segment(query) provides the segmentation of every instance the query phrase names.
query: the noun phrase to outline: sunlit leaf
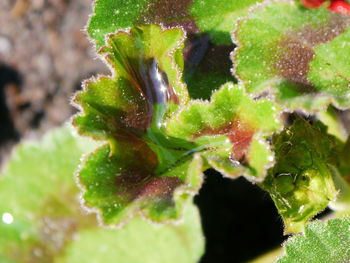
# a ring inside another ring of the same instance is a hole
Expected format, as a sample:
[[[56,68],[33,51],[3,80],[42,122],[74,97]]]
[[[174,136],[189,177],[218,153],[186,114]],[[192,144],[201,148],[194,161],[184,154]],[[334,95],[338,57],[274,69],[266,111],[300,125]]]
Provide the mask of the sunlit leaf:
[[[342,148],[341,143],[334,137],[327,134],[324,126],[316,125],[312,125],[305,121],[299,118],[288,128],[273,137],[273,147],[276,157],[276,164],[268,171],[268,175],[261,186],[269,192],[285,224],[285,232],[288,233],[302,231],[305,223],[317,214],[326,208],[330,201],[335,200],[337,193],[332,176],[333,172],[331,167],[338,167],[339,163],[338,158]]]
[[[223,44],[229,44],[231,41],[230,33],[234,28],[237,19],[244,16],[248,14],[249,9],[256,4],[261,2],[264,0],[228,0],[224,1],[220,0],[194,0],[192,5],[190,11],[194,18],[196,23],[201,30],[202,31],[208,33],[216,44],[222,45]]]
[[[249,14],[246,18],[240,21],[237,30],[234,34],[235,41],[239,46],[233,57],[235,65],[235,73],[246,85],[248,91],[257,95],[267,91],[275,94],[277,100],[292,109],[302,108],[311,111],[325,108],[331,102],[338,107],[350,107],[349,73],[350,69],[346,54],[349,49],[349,34],[350,16],[338,14],[330,11],[325,8],[313,9],[307,9],[299,6],[296,1],[282,0],[284,1],[269,1]]]
[[[79,196],[80,192],[75,182],[74,174],[80,161],[81,155],[94,149],[98,144],[92,140],[72,135],[72,129],[64,127],[47,134],[40,142],[24,142],[15,149],[9,161],[0,176],[0,236],[0,263],[14,263],[31,262],[40,263],[53,262],[68,263],[77,262],[81,263],[100,262],[110,263],[119,262],[172,262],[174,258],[187,263],[197,263],[203,251],[204,243],[200,227],[200,221],[197,209],[190,203],[184,204],[185,208],[184,219],[179,224],[153,225],[139,218],[133,220],[122,229],[104,229],[98,226],[95,215],[87,215],[81,210]]]
[[[350,218],[345,218],[343,219],[332,219],[325,223],[318,221],[307,224],[304,235],[296,235],[289,239],[285,244],[286,255],[276,261],[279,263],[302,263],[306,262],[311,263],[331,263],[350,262]]]
[[[202,161],[201,157],[187,152],[194,147],[192,143],[165,135],[164,121],[188,102],[187,90],[181,80],[181,72],[183,65],[182,49],[184,40],[183,31],[177,28],[164,30],[156,24],[133,28],[128,32],[121,31],[108,36],[108,45],[100,50],[111,67],[113,72],[112,76],[88,80],[83,91],[77,94],[74,101],[82,107],[83,112],[75,117],[74,122],[80,133],[109,142],[86,158],[79,174],[80,182],[85,190],[84,201],[86,206],[100,212],[102,221],[107,224],[120,224],[136,213],[141,213],[154,221],[160,222],[169,219],[178,219],[181,215],[182,203],[196,192],[201,184]]]
[[[196,26],[188,10],[192,1],[190,0],[127,0],[96,0],[94,4],[94,12],[89,22],[87,30],[91,38],[95,40],[98,48],[105,45],[105,34],[114,33],[118,30],[141,25],[153,23],[156,24],[162,24],[169,27],[180,26],[184,27],[187,32],[196,32],[197,30]]]
[[[197,146],[196,151],[200,151],[207,160],[210,165],[227,176],[234,177],[241,175],[245,175],[253,180],[261,180],[265,173],[266,169],[270,166],[273,161],[273,156],[269,149],[268,144],[264,139],[280,129],[279,113],[280,109],[272,102],[268,100],[261,100],[255,101],[246,94],[241,86],[228,83],[215,92],[212,97],[211,102],[196,101],[192,103],[167,123],[167,133],[175,137],[194,142]]]
[[[167,27],[182,27],[187,34],[188,38],[184,52],[185,66],[184,77],[188,85],[190,95],[194,98],[209,99],[212,91],[218,88],[223,84],[229,81],[235,81],[230,71],[231,65],[231,61],[228,54],[234,49],[228,33],[232,30],[234,23],[231,15],[235,17],[246,12],[248,5],[244,4],[245,1],[239,1],[234,5],[229,2],[222,2],[218,10],[216,1],[206,1],[204,6],[200,5],[198,1],[184,0],[97,0],[94,3],[94,10],[87,28],[88,35],[95,42],[97,50],[105,45],[105,36],[118,30],[152,23],[157,24],[161,24]],[[224,6],[230,9],[234,8],[234,12],[225,18],[221,33],[213,32],[212,28],[213,24],[208,23],[212,20],[205,20],[204,13],[208,15],[207,8],[211,14],[213,9],[217,9],[218,14],[214,17],[218,17]],[[198,23],[203,24],[203,32],[201,32],[202,27],[198,28],[192,13],[198,15]],[[217,39],[221,39],[221,35],[225,41],[214,41]],[[210,37],[203,33],[211,32]],[[253,1],[248,1],[251,5]],[[238,9],[242,7],[244,11]],[[210,30],[206,27],[210,26]]]
[[[94,4],[94,11],[87,28],[90,37],[96,41],[97,47],[103,46],[106,34],[113,33],[117,30],[153,23],[154,24],[161,24],[168,27],[180,26],[184,28],[186,32],[190,34],[197,33],[208,33],[215,44],[222,45],[226,45],[231,44],[230,33],[233,29],[237,18],[247,14],[249,8],[255,4],[264,0],[246,0],[242,1],[234,0],[225,1],[213,0],[118,0],[96,0]]]
[[[335,104],[339,107],[345,108],[350,106],[350,90],[349,86],[350,82],[350,68],[348,59],[343,54],[350,54],[350,28],[342,29],[347,25],[350,25],[349,20],[342,21],[340,20],[336,26],[341,28],[344,32],[329,42],[317,46],[314,51],[315,53],[313,60],[309,64],[310,70],[308,74],[308,78],[318,90],[330,95],[335,99]],[[342,23],[346,24],[342,25]]]

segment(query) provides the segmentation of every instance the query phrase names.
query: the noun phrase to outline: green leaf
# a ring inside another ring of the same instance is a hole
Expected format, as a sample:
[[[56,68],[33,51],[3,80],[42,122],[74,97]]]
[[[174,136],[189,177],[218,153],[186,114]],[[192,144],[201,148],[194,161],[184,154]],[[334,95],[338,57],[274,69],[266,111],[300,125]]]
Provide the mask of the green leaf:
[[[217,3],[208,1],[204,7],[198,5],[198,1],[192,4],[192,0],[96,0],[94,4],[94,11],[87,28],[88,35],[96,44],[96,48],[98,49],[105,45],[105,36],[118,30],[152,23],[157,24],[161,24],[167,27],[182,27],[186,32],[189,37],[184,52],[186,64],[184,74],[184,78],[188,84],[190,96],[194,98],[209,99],[212,92],[223,84],[229,81],[235,81],[230,71],[231,65],[231,61],[229,55],[233,48],[229,34],[233,27],[234,23],[230,15],[226,21],[227,28],[225,32],[211,34],[216,40],[218,35],[223,35],[225,45],[214,45],[207,34],[201,34],[200,30],[196,24],[194,19],[190,13],[192,11],[204,18],[202,14],[208,9],[212,10],[217,7]],[[236,6],[225,2],[226,7]],[[202,29],[207,32],[206,28]]]
[[[195,101],[171,119],[166,125],[168,134],[175,137],[191,141],[197,145],[194,150],[200,152],[207,160],[209,165],[221,172],[225,175],[231,177],[235,177],[243,174],[252,180],[262,180],[266,170],[273,162],[273,156],[269,149],[267,142],[264,140],[274,132],[280,129],[281,124],[279,120],[279,107],[269,100],[254,100],[247,95],[242,87],[229,83],[214,93],[210,102]]]
[[[87,227],[94,221],[91,216],[83,217],[78,200],[78,190],[74,182],[74,172],[79,163],[80,156],[86,151],[92,150],[97,144],[87,140],[79,139],[71,135],[72,130],[66,127],[54,131],[43,138],[42,142],[34,143],[28,142],[21,144],[13,151],[11,159],[1,173],[0,184],[0,216],[2,220],[0,224],[0,262],[53,262],[53,257],[63,251],[66,244],[72,239],[76,228]]]
[[[261,185],[263,189],[269,192],[285,224],[285,233],[302,232],[305,223],[318,213],[325,209],[329,202],[336,199],[337,193],[333,180],[333,169],[339,165],[338,157],[342,148],[342,144],[334,137],[327,134],[325,127],[320,124],[312,125],[299,117],[291,126],[273,137],[273,147],[276,157],[276,164],[268,171],[268,175]]]
[[[67,247],[65,256],[57,263],[84,262],[100,262],[113,263],[117,262],[138,263],[152,263],[156,262],[169,263],[177,262],[190,263],[198,263],[204,249],[204,241],[201,233],[199,213],[192,204],[186,204],[185,208],[183,221],[179,224],[153,225],[146,221],[139,218],[134,219],[122,228],[117,230],[103,229],[88,229],[81,231],[74,241]]]
[[[340,168],[339,168],[341,175],[347,178],[350,184],[350,135],[349,135],[346,141],[339,157],[340,161]]]
[[[346,141],[347,135],[346,128],[345,130],[344,124],[341,120],[339,114],[336,109],[332,106],[329,106],[327,110],[318,112],[317,117],[317,119],[327,126],[327,130],[329,134],[333,135],[342,141]]]
[[[183,48],[184,34],[182,30],[177,28],[165,30],[155,24],[131,29],[129,33],[122,31],[108,36],[107,45],[98,52],[112,69],[112,77],[102,76],[85,81],[84,86],[85,90],[77,95],[74,101],[83,107],[84,115],[75,117],[74,123],[79,127],[80,133],[89,135],[97,139],[112,140],[117,137],[124,140],[125,137],[141,137],[148,128],[159,129],[159,125],[165,117],[175,111],[177,107],[187,103],[188,99],[187,89],[181,80],[181,72],[183,68],[183,58],[181,53]],[[126,130],[130,130],[131,135],[126,135]]]
[[[291,109],[302,108],[309,111],[313,111],[326,108],[329,103],[333,103],[337,107],[345,108],[350,106],[350,100],[349,75],[350,67],[345,55],[348,49],[350,17],[332,12],[325,8],[311,9],[302,8],[294,1],[283,0],[285,1],[269,1],[249,14],[247,18],[240,21],[234,36],[238,48],[233,56],[237,77],[245,83],[248,91],[256,95],[266,92],[271,92],[276,96],[276,100]]]
[[[286,255],[281,258],[276,262],[281,263],[302,263],[306,262],[311,263],[331,263],[350,262],[350,218],[345,218],[343,219],[332,219],[325,223],[318,221],[308,224],[303,235],[297,235],[289,239],[285,244]]]
[[[231,43],[230,34],[234,27],[237,18],[246,15],[250,7],[257,3],[262,2],[262,0],[249,0],[241,1],[231,0],[227,1],[211,0],[134,0],[96,0],[94,4],[94,11],[87,28],[88,35],[96,41],[97,49],[105,45],[105,34],[113,33],[117,30],[153,23],[154,24],[161,24],[168,27],[181,26],[190,34],[197,33],[208,33],[215,44],[222,45],[227,45]]]
[[[86,206],[90,208],[96,208],[97,212],[101,213],[99,219],[105,224],[113,225],[125,223],[126,220],[132,217],[135,213],[139,213],[155,222],[162,222],[171,219],[178,219],[182,214],[183,206],[184,202],[192,196],[194,192],[197,192],[202,182],[201,175],[202,170],[201,157],[197,156],[191,161],[185,161],[158,173],[155,153],[150,150],[147,146],[136,146],[129,144],[120,145],[119,154],[111,154],[108,146],[104,146],[86,158],[79,173],[79,179],[85,190],[83,197]]]
[[[330,208],[338,213],[343,214],[349,214],[350,210],[350,135],[347,140],[343,145],[340,152],[336,152],[337,156],[337,159],[339,163],[334,171],[333,176],[333,180],[337,190],[339,192],[336,200],[329,205]]]
[[[349,87],[350,79],[350,67],[345,55],[350,53],[350,28],[347,28],[343,33],[336,37],[331,41],[317,46],[314,51],[315,53],[313,60],[309,63],[310,70],[308,74],[308,78],[318,90],[330,95],[334,98],[334,104],[341,108],[347,108],[350,104],[350,91]],[[350,21],[346,21],[348,26]]]
[[[191,203],[184,204],[184,219],[180,223],[157,226],[138,218],[134,219],[122,229],[104,229],[99,227],[94,216],[85,214],[80,208],[79,191],[74,179],[74,173],[79,163],[81,155],[95,148],[98,144],[92,140],[72,135],[72,129],[64,127],[47,134],[40,142],[25,142],[21,144],[13,151],[12,156],[0,176],[0,210],[0,262],[5,263],[32,262],[57,262],[64,263],[79,262],[83,263],[94,262],[104,262],[108,263],[121,262],[171,262],[175,258],[181,262],[192,263],[197,262],[203,252],[204,244],[198,211]]]
[[[87,32],[92,39],[96,40],[96,44],[98,48],[105,45],[105,36],[110,33],[113,33],[117,30],[131,27],[135,24],[132,23],[137,19],[148,2],[148,0],[96,0],[94,4],[94,11],[87,28]]]
[[[202,161],[201,157],[187,152],[195,146],[184,140],[165,136],[164,121],[189,101],[185,85],[181,81],[181,73],[183,66],[182,50],[184,37],[182,30],[177,28],[163,30],[159,25],[147,25],[131,29],[129,33],[121,31],[108,36],[108,45],[100,50],[100,54],[105,54],[105,58],[113,70],[111,78],[104,76],[85,82],[85,89],[75,97],[75,102],[79,104],[83,111],[81,115],[77,115],[73,122],[81,134],[109,142],[86,158],[79,174],[80,182],[85,190],[84,201],[86,206],[100,212],[102,221],[107,224],[120,224],[137,212],[155,221],[159,222],[180,217],[183,202],[197,192],[201,184]]]
[[[231,41],[230,32],[232,32],[234,28],[237,18],[245,16],[248,12],[249,8],[258,3],[262,2],[264,0],[246,0],[242,1],[236,0],[228,0],[224,1],[220,0],[194,0],[191,6],[190,12],[193,16],[197,24],[201,31],[209,34],[214,42],[219,45],[228,45]]]
[[[154,24],[162,24],[169,27],[180,26],[184,27],[188,33],[197,31],[193,20],[188,11],[190,5],[192,1],[190,0],[137,0],[96,0],[94,4],[94,12],[87,27],[87,31],[90,37],[96,41],[97,49],[105,45],[105,34],[113,33],[117,30],[153,23]]]

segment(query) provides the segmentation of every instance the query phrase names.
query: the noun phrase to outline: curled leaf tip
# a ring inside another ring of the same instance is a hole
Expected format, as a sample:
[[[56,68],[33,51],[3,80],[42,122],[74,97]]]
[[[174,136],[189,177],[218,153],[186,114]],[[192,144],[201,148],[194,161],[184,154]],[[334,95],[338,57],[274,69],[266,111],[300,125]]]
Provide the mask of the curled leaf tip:
[[[268,175],[261,185],[263,189],[268,191],[284,221],[285,225],[285,233],[294,233],[302,231],[306,222],[326,208],[330,201],[334,200],[338,194],[333,181],[333,172],[330,167],[338,162],[334,157],[338,155],[341,148],[338,140],[334,137],[327,134],[325,130],[316,125],[312,125],[303,119],[299,118],[288,128],[273,137],[273,149],[276,155],[276,162],[274,166],[268,170]]]
[[[103,76],[85,82],[84,90],[78,93],[74,100],[81,107],[81,112],[72,121],[81,134],[104,140],[107,144],[86,157],[78,176],[81,184],[85,190],[83,196],[85,205],[99,212],[103,223],[113,225],[122,223],[133,214],[139,212],[154,221],[159,222],[180,217],[183,202],[195,192],[200,184],[202,168],[200,160],[192,155],[187,155],[189,143],[167,136],[164,132],[165,121],[187,103],[188,99],[187,89],[181,79],[181,71],[183,67],[183,59],[181,54],[184,42],[184,32],[178,28],[165,29],[158,25],[147,25],[133,28],[127,32],[121,31],[108,35],[106,45],[98,50],[112,70],[112,76]],[[193,165],[197,168],[191,175],[188,174]]]
[[[198,101],[191,104],[174,117],[169,120],[167,124],[168,134],[191,141],[197,145],[197,149],[213,168],[217,169],[225,175],[231,177],[235,177],[240,175],[244,175],[251,180],[261,180],[265,175],[266,168],[273,162],[273,156],[269,149],[265,139],[280,129],[281,124],[279,120],[279,107],[272,102],[267,100],[254,100],[247,95],[241,86],[228,83],[214,93],[210,102],[206,102]]]

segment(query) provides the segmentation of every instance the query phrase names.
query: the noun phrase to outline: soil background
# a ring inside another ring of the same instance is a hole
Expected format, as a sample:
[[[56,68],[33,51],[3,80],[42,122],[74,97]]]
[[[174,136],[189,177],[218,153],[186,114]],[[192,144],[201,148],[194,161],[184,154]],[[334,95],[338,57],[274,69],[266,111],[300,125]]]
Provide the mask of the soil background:
[[[1,159],[6,158],[8,148],[21,138],[38,137],[44,132],[67,121],[75,110],[69,103],[69,99],[76,90],[80,89],[82,80],[97,73],[106,73],[106,67],[97,59],[93,48],[90,44],[82,30],[86,23],[91,10],[91,0],[0,0],[0,122],[0,132]]]
[[[97,59],[94,49],[85,36],[83,30],[91,10],[91,0],[0,0],[0,159],[4,162],[7,158],[12,146],[22,139],[39,137],[46,131],[67,121],[75,110],[69,103],[70,98],[76,91],[80,89],[82,80],[98,73],[108,73],[107,68]],[[202,259],[201,263],[225,263],[246,262],[263,252],[278,246],[285,238],[282,233],[282,223],[269,196],[257,187],[249,183],[243,178],[235,180],[225,179],[217,172],[210,170],[206,173],[205,183],[195,201],[199,207],[202,216],[203,228],[206,238],[206,252]]]

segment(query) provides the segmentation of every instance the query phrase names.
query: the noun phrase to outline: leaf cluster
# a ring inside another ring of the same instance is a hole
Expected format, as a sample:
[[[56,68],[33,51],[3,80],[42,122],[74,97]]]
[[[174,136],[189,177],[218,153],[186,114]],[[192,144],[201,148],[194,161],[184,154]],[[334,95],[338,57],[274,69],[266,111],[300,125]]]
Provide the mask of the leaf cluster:
[[[18,177],[24,194],[32,188],[31,198],[21,200],[12,195],[10,206],[0,206],[3,215],[15,215],[15,223],[10,227],[1,225],[9,246],[0,246],[0,259],[13,258],[13,252],[21,241],[19,232],[27,234],[19,260],[27,260],[28,251],[39,249],[49,260],[61,254],[62,262],[76,262],[78,252],[97,240],[117,240],[113,232],[98,232],[94,221],[77,213],[79,205],[73,197],[77,192],[70,177],[80,154],[86,153],[77,171],[77,180],[82,192],[82,206],[97,214],[102,225],[116,227],[131,221],[119,234],[128,242],[136,230],[142,232],[146,242],[152,242],[152,231],[156,231],[165,240],[178,247],[179,234],[190,243],[197,238],[181,262],[193,262],[198,259],[203,245],[199,228],[198,215],[190,203],[203,183],[203,171],[213,168],[230,178],[244,177],[269,193],[284,221],[286,234],[304,232],[304,236],[294,236],[286,245],[286,255],[277,262],[346,262],[350,260],[349,249],[349,219],[337,219],[324,223],[306,223],[328,206],[345,214],[349,212],[350,142],[336,113],[346,110],[350,107],[350,66],[347,55],[350,51],[350,16],[331,11],[322,5],[316,9],[305,8],[299,1],[285,0],[225,0],[177,0],[175,4],[168,0],[96,0],[87,30],[96,47],[98,55],[110,69],[110,76],[97,76],[85,81],[73,100],[80,112],[71,120],[79,134],[92,138],[98,143],[70,137],[63,131],[49,139],[58,141],[48,151],[44,142],[42,150],[34,148],[38,155],[48,156],[47,151],[55,158],[37,171],[43,182],[41,186],[30,175]],[[68,220],[73,226],[60,235],[52,230],[61,243],[45,242],[44,233],[51,223],[57,224],[57,218]],[[171,262],[172,250],[168,250],[158,258],[145,252],[144,262]],[[6,196],[17,181],[4,178],[0,184]],[[137,263],[128,253],[117,255],[108,247],[113,259]],[[158,230],[142,221],[139,216],[158,223],[170,222]],[[103,253],[95,253],[96,260],[109,262]],[[10,163],[8,174],[16,173],[17,165]],[[71,159],[69,165],[59,163],[57,158]],[[22,167],[32,156],[21,159],[17,167]],[[29,216],[17,206],[28,208],[34,216]],[[185,217],[185,221],[175,228],[173,221],[180,222]],[[72,235],[79,232],[81,237],[74,241]],[[180,245],[176,251],[187,250]],[[67,150],[70,143],[74,151]]]

